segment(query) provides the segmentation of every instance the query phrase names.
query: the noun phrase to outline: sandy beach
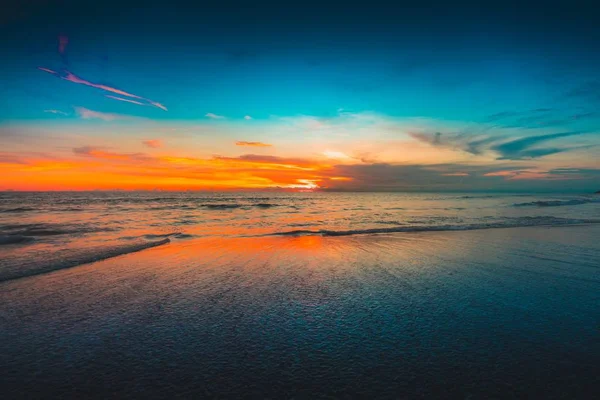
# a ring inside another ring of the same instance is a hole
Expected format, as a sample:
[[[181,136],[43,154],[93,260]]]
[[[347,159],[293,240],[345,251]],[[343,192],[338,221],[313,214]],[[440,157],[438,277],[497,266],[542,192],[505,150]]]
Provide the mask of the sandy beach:
[[[468,398],[512,397],[589,398],[598,387],[596,369],[600,359],[600,244],[600,225],[561,227],[530,227],[459,232],[422,232],[336,237],[311,236],[248,238],[209,238],[180,241],[94,263],[0,283],[0,365],[8,398],[87,397],[244,397],[287,398],[373,396],[389,398],[417,398],[435,395]]]

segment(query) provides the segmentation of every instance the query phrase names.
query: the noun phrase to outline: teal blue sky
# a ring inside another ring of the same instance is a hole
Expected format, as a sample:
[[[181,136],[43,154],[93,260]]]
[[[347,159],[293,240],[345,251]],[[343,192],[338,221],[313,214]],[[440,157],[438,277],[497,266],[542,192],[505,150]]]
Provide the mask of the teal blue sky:
[[[475,9],[468,4],[440,2],[423,7],[400,3],[393,6],[376,5],[270,4],[206,6],[178,6],[161,2],[84,4],[64,1],[60,2],[36,2],[8,13],[2,22],[1,49],[4,55],[0,93],[0,126],[4,148],[14,156],[23,149],[16,137],[31,136],[31,152],[60,153],[62,144],[49,145],[50,132],[93,129],[96,136],[76,137],[77,144],[105,146],[116,129],[129,136],[134,120],[154,123],[151,136],[168,129],[216,129],[212,134],[203,134],[194,145],[201,148],[212,138],[216,147],[226,137],[254,135],[250,139],[286,142],[273,146],[273,155],[310,158],[315,154],[291,150],[314,145],[314,132],[307,138],[305,129],[287,129],[304,120],[327,121],[339,129],[332,134],[351,135],[346,144],[332,139],[323,144],[356,160],[360,140],[373,142],[382,136],[377,132],[367,134],[356,126],[358,116],[377,115],[377,129],[393,127],[399,141],[408,138],[433,148],[461,150],[466,156],[412,161],[399,156],[371,154],[376,162],[396,165],[423,164],[492,165],[507,161],[526,163],[526,169],[541,172],[559,168],[574,168],[583,171],[574,183],[576,190],[588,190],[597,186],[600,110],[600,30],[592,17],[594,9],[589,5],[547,5],[543,13],[536,5],[488,4]],[[123,151],[134,151],[124,138]],[[486,153],[486,160],[471,157]],[[120,120],[130,118],[125,129]]]

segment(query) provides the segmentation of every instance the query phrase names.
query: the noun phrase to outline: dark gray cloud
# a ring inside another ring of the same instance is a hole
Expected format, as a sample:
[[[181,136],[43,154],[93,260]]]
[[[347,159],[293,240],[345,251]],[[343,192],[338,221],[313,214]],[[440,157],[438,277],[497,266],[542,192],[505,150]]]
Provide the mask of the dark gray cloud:
[[[428,143],[435,145],[441,145],[442,143],[441,141],[442,133],[438,132],[431,133],[409,132],[408,135],[420,141]]]
[[[489,136],[488,137],[478,138],[466,142],[464,150],[470,153],[475,155],[479,155],[485,152],[491,144],[501,139],[497,138],[499,137]]]
[[[383,163],[356,165],[337,165],[330,173],[330,177],[341,176],[352,178],[347,181],[331,180],[323,182],[324,190],[331,191],[460,191],[530,191],[534,190],[551,191],[595,191],[600,184],[600,169],[581,169],[559,168],[548,171],[532,170],[531,166],[498,164],[494,165],[467,165],[449,164],[427,165],[399,165]]]
[[[489,133],[485,130],[478,131],[474,130],[467,130],[454,133],[426,132],[411,132],[407,134],[417,140],[434,146],[461,150],[474,155],[480,155],[490,151],[498,153],[498,159],[503,160],[514,160],[538,158],[554,154],[581,148],[574,146],[561,147],[555,146],[543,148],[537,147],[550,141],[561,138],[583,134],[588,132],[582,131],[572,131],[541,135],[523,137],[512,139],[496,134]]]
[[[556,139],[578,135],[585,133],[580,131],[573,131],[527,137],[521,138],[490,147],[500,155],[499,159],[508,160],[516,160],[528,158],[537,158],[570,150],[568,147],[558,148],[559,147],[538,149],[534,146]]]

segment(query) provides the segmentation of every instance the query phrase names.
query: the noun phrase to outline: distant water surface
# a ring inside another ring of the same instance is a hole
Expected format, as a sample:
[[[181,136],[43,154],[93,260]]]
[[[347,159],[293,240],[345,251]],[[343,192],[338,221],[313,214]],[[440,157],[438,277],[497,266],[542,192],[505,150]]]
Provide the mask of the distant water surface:
[[[330,236],[398,232],[467,230],[511,227],[592,224],[600,222],[600,195],[548,195],[447,193],[443,194],[417,193],[279,193],[261,192],[247,193],[160,192],[2,192],[0,199],[0,281],[77,265],[174,241],[203,237],[246,237],[280,235],[315,235]]]

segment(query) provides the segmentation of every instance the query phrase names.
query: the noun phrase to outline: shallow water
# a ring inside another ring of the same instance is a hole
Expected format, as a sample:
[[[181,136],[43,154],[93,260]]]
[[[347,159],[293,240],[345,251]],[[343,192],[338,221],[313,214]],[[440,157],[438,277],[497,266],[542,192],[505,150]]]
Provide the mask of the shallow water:
[[[541,195],[466,193],[431,194],[381,193],[268,193],[138,192],[62,192],[34,193],[2,192],[0,198],[0,281],[71,266],[75,260],[90,261],[101,259],[145,246],[148,241],[168,239],[173,242],[202,237],[247,237],[269,235],[315,235],[332,236],[377,233],[484,229],[526,226],[553,226],[600,222],[600,197],[596,195]]]
[[[215,237],[183,240],[104,261],[0,283],[0,368],[3,372],[3,394],[9,398],[357,398],[594,398],[598,388],[597,367],[600,363],[600,225],[569,227],[533,227],[450,232],[422,232],[334,237],[319,236]]]

